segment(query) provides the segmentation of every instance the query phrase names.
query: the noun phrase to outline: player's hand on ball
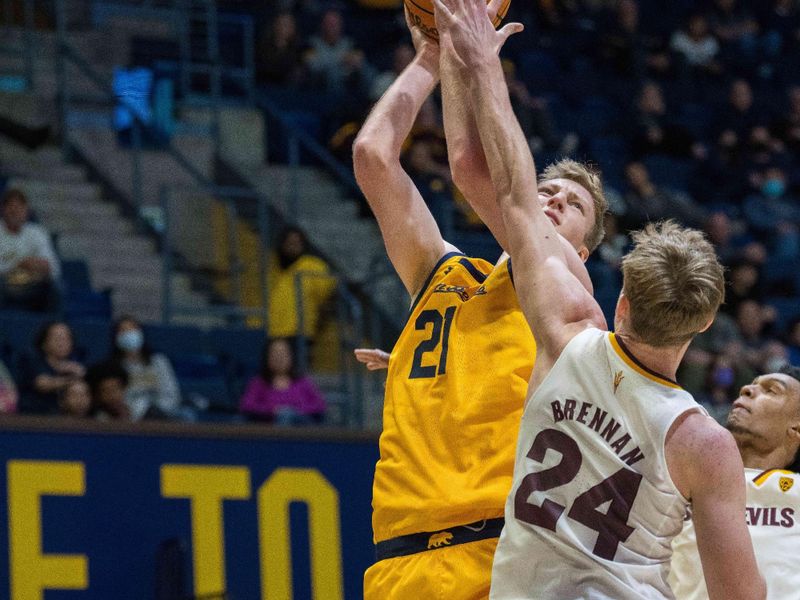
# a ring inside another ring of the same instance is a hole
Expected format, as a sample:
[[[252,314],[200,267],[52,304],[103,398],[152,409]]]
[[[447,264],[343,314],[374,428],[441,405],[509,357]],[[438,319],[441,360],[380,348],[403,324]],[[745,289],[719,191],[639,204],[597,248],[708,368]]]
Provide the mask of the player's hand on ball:
[[[374,371],[375,370],[387,369],[389,362],[389,354],[379,349],[355,349],[354,353],[358,361],[365,364],[368,370]]]
[[[410,31],[412,38],[412,42],[417,55],[424,53],[435,53],[438,59],[439,45],[437,41],[424,33],[419,26],[415,24],[413,17],[409,12],[408,8],[404,8],[404,12],[407,25]]]
[[[480,65],[490,56],[497,55],[508,37],[523,30],[522,23],[509,23],[499,30],[495,30],[492,20],[500,7],[502,0],[492,0],[488,5],[482,0],[433,0],[436,25],[441,37],[446,36],[459,60],[468,68]]]

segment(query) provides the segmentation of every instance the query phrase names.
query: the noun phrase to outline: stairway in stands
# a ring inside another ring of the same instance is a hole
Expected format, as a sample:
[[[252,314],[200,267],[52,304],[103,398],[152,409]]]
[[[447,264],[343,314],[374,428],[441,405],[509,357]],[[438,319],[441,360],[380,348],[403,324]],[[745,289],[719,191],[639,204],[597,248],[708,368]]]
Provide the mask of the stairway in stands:
[[[102,187],[89,181],[84,168],[64,162],[59,148],[50,145],[32,152],[5,141],[0,141],[0,161],[5,172],[13,175],[8,182],[8,187],[18,187],[24,191],[38,220],[56,237],[59,254],[65,259],[79,259],[87,262],[93,287],[97,290],[111,288],[115,314],[132,314],[144,321],[157,321],[161,319],[162,285],[161,264],[154,242],[150,237],[137,232],[132,220],[121,215],[118,205],[103,198]],[[172,279],[172,292],[177,301],[200,307],[207,304],[207,298],[192,290],[187,275],[175,274]]]

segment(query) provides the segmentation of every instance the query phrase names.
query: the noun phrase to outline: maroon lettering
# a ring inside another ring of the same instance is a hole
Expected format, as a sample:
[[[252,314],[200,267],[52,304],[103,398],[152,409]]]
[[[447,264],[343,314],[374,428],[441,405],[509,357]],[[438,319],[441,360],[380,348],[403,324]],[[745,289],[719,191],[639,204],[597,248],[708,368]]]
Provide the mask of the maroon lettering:
[[[785,528],[790,528],[794,526],[794,510],[791,508],[785,508],[781,510],[781,515],[782,519],[781,522],[781,526]]]
[[[590,409],[593,405],[587,402],[583,402],[580,410],[576,420],[582,424],[586,425],[586,421],[585,419]]]
[[[759,519],[763,510],[760,508],[747,507],[748,525],[758,525]]]
[[[566,419],[570,420],[574,420],[574,413],[577,403],[576,401],[571,399],[566,399],[564,405],[564,414]]]
[[[600,409],[601,408],[596,408],[593,416],[588,426],[593,429],[600,434],[600,429],[605,421],[607,414],[607,412]]]
[[[625,462],[630,466],[632,466],[644,458],[644,454],[643,454],[638,446],[633,449],[621,457],[621,460]]]
[[[555,423],[561,422],[564,418],[564,414],[560,404],[558,401],[552,401],[551,405],[553,412],[553,418]]]
[[[621,436],[616,441],[611,444],[611,448],[618,454],[621,452],[631,439],[629,434],[626,433]]]
[[[768,525],[773,526],[779,526],[779,523],[777,519],[777,507],[773,507],[768,510],[769,514],[769,521]]]
[[[620,428],[620,424],[616,422],[612,417],[611,419],[602,432],[601,435],[606,441],[610,442],[612,438]]]

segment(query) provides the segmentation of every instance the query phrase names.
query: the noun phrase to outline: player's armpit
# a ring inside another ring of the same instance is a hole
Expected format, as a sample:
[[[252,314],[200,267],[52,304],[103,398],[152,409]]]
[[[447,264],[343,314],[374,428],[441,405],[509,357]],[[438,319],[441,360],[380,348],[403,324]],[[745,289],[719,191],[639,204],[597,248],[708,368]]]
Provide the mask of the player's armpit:
[[[670,473],[679,490],[690,497],[698,547],[710,600],[765,600],[766,586],[756,563],[751,540],[745,521],[745,491],[744,470],[738,449],[731,435],[710,418],[698,412],[690,414],[681,420],[668,437],[666,451]]]

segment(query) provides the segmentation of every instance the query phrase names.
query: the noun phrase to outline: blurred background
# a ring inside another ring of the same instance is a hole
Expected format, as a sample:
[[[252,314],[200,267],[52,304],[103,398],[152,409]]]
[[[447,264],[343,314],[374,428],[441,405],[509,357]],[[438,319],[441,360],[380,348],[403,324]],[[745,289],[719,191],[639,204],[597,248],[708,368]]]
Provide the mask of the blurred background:
[[[379,232],[352,177],[350,147],[371,106],[414,56],[398,0],[219,0],[0,0],[0,412],[0,447],[7,469],[9,567],[0,597],[22,598],[360,598],[361,573],[372,560],[369,495],[382,407],[383,373],[368,373],[351,355],[356,346],[391,348],[404,322],[409,302],[385,255]],[[564,156],[596,162],[603,172],[611,205],[605,241],[588,263],[598,299],[610,323],[621,282],[619,263],[630,242],[628,232],[649,220],[671,218],[706,231],[727,267],[728,299],[713,327],[693,341],[677,379],[717,418],[723,420],[740,386],[786,362],[800,363],[800,5],[796,0],[516,0],[506,19],[524,22],[526,33],[512,37],[502,54],[512,102],[539,167]],[[467,254],[494,261],[501,251],[451,181],[437,94],[422,109],[402,156],[447,239]],[[66,575],[31,577],[32,568],[62,552],[85,555],[85,564],[62,557]],[[319,510],[332,519],[326,535],[309,530],[309,515]],[[164,471],[166,464],[218,465],[208,471]],[[313,561],[315,543],[327,545],[325,566]],[[273,501],[287,517],[276,524],[267,518]],[[38,513],[25,512],[33,497]]]

